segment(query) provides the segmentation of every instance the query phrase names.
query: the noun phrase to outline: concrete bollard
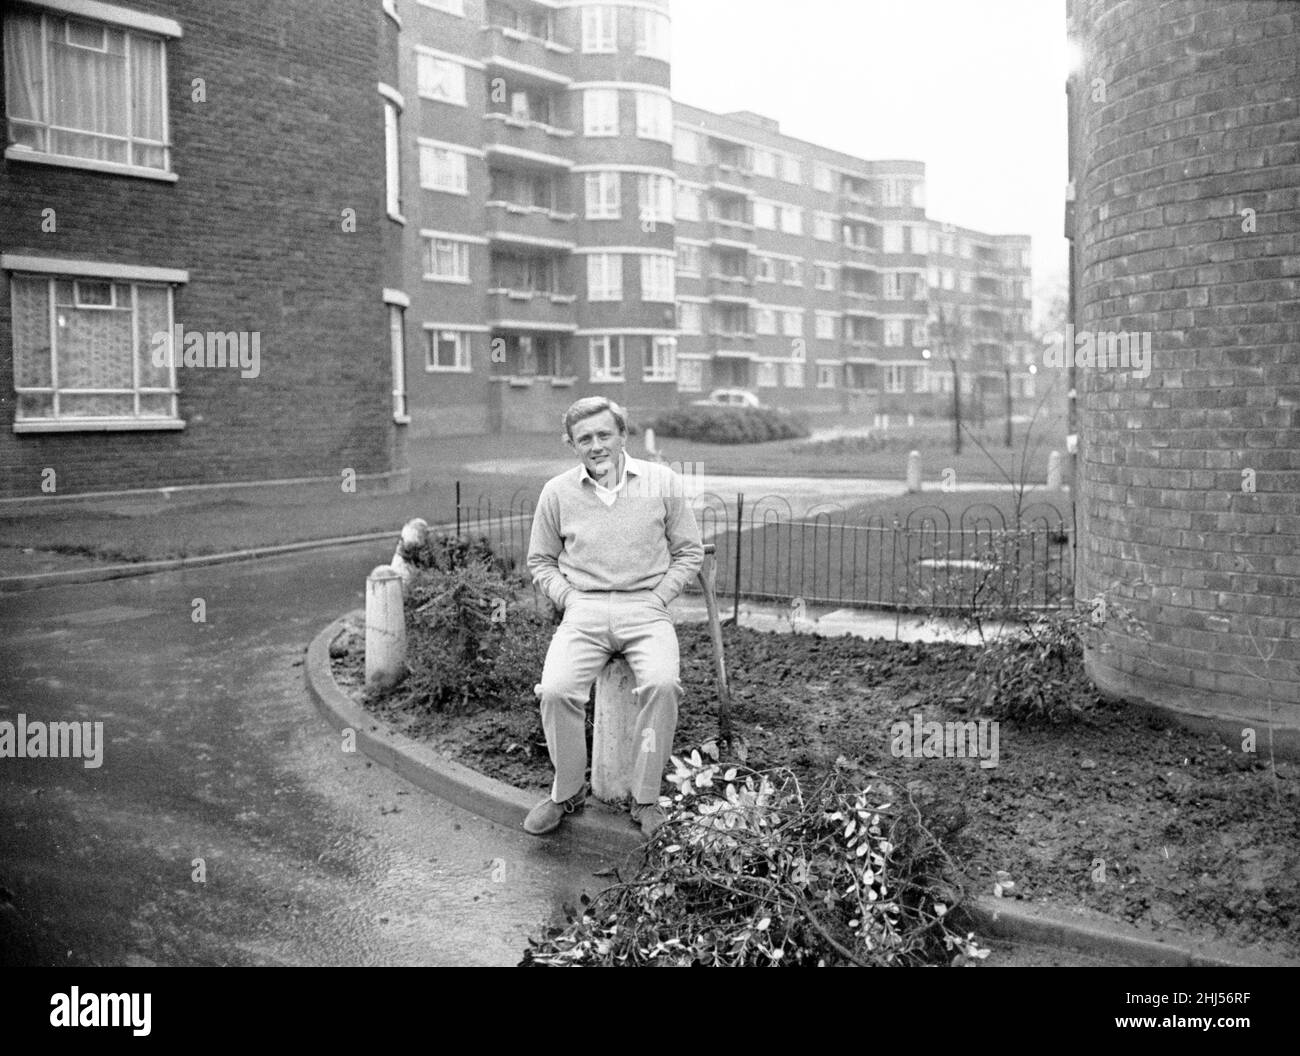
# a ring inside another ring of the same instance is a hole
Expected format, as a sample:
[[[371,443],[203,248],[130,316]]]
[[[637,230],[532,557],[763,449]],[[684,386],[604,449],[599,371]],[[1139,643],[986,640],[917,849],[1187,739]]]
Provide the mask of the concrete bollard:
[[[656,436],[653,429],[647,428],[644,434],[644,442],[645,450],[648,454],[653,455],[657,454]]]
[[[406,634],[403,599],[403,585],[401,575],[389,566],[378,566],[366,580],[365,681],[368,688],[386,689],[400,682],[406,673]]]
[[[1060,452],[1053,450],[1049,456],[1047,478],[1047,490],[1060,490],[1062,486],[1062,469]]]
[[[922,474],[921,463],[921,453],[917,450],[912,450],[908,456],[906,475],[906,485],[908,493],[921,492],[921,478]]]
[[[636,750],[635,732],[638,709],[634,693],[635,681],[630,665],[620,656],[614,656],[605,666],[596,681],[594,727],[592,751],[591,780],[592,793],[596,798],[608,803],[619,803],[631,797]]]

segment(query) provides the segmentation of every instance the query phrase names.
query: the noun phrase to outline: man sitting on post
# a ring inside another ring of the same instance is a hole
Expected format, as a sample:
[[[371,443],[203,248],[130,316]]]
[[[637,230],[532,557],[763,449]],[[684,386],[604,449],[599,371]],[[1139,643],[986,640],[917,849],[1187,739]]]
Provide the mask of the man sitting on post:
[[[549,648],[539,688],[542,720],[555,776],[550,796],[528,813],[524,829],[535,836],[556,830],[566,815],[583,807],[586,796],[586,708],[591,686],[612,655],[621,652],[633,672],[637,705],[635,770],[632,776],[633,817],[648,838],[664,820],[658,802],[664,763],[670,753],[681,695],[679,647],[668,605],[700,570],[703,559],[702,539],[679,476],[665,466],[626,455],[627,423],[624,410],[603,396],[577,400],[564,415],[565,439],[582,464],[549,480],[542,490],[533,521],[527,564],[535,583],[564,613]]]

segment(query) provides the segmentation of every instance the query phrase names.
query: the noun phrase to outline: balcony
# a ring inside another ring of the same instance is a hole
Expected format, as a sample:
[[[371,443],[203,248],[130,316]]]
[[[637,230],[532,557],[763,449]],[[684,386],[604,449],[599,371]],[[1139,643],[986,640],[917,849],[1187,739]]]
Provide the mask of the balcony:
[[[750,304],[755,302],[753,291],[754,280],[746,275],[728,275],[713,273],[708,276],[706,289],[711,300]]]
[[[573,233],[575,214],[567,212],[503,201],[490,201],[486,203],[485,223],[489,238],[495,242],[531,246],[558,252],[568,252],[574,248]]]
[[[554,332],[571,332],[577,329],[575,307],[576,295],[569,293],[494,288],[487,291],[488,322],[498,328]]]
[[[708,220],[709,240],[713,243],[745,250],[754,248],[754,225],[747,220],[714,216]]]
[[[569,171],[575,162],[568,155],[573,131],[537,121],[515,117],[507,113],[491,112],[484,115],[484,147],[490,162],[528,168]]]
[[[529,80],[539,84],[566,86],[572,83],[572,49],[556,42],[547,40],[504,26],[489,25],[481,28],[480,56],[489,68],[502,70],[517,80]]]
[[[843,243],[841,249],[841,263],[844,267],[864,269],[874,271],[880,270],[879,261],[879,249],[868,245]]]
[[[707,173],[710,186],[728,193],[733,193],[748,197],[752,195],[752,169],[742,164],[734,162],[717,162],[708,166]]]
[[[840,211],[845,214],[856,214],[870,219],[872,212],[878,205],[873,198],[862,194],[852,193],[841,193],[839,200]]]

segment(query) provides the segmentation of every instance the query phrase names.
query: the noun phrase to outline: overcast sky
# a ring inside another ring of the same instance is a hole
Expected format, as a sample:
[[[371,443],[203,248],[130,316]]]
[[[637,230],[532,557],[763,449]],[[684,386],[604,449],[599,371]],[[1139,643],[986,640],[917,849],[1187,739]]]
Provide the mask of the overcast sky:
[[[1066,271],[1066,243],[1062,234],[1067,165],[1065,0],[673,0],[673,92],[684,103],[719,112],[748,109],[778,120],[784,133],[869,159],[914,159],[926,162],[928,216],[994,233],[1029,233],[1034,239],[1034,287]]]

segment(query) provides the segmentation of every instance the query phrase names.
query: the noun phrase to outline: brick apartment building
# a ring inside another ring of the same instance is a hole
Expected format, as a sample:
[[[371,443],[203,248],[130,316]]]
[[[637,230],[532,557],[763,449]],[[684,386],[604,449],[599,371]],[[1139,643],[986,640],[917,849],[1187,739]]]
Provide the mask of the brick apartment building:
[[[717,115],[672,101],[668,0],[548,3],[526,0],[402,0],[384,4],[398,37],[397,79],[380,87],[390,101],[390,214],[404,229],[408,401],[415,435],[553,428],[563,407],[579,396],[604,392],[637,412],[673,407],[724,386],[755,390],[765,402],[808,409],[948,413],[936,307],[953,310],[945,347],[956,359],[970,398],[1004,392],[1008,360],[1018,400],[1030,392],[1028,239],[952,229],[926,218],[922,163],[867,161],[784,136],[775,122],[753,114]]]
[[[0,187],[0,496],[30,498],[175,486],[317,478],[339,480],[351,469],[360,486],[401,487],[406,479],[394,393],[388,299],[400,315],[400,228],[384,217],[384,99],[375,91],[383,27],[389,20],[376,5],[308,0],[127,0],[40,0],[6,4],[3,15],[6,145]]]
[[[1174,5],[1132,4],[1118,0],[1071,0],[1069,31],[1083,62],[1069,82],[1071,199],[1068,208],[1076,345],[1089,334],[1122,333],[1151,339],[1144,370],[1126,369],[1118,348],[1073,366],[1079,401],[1079,598],[1105,597],[1110,609],[1129,608],[1146,638],[1122,621],[1109,620],[1086,662],[1094,681],[1113,694],[1215,722],[1238,751],[1253,737],[1256,751],[1300,751],[1300,229],[1300,4],[1193,0]]]

